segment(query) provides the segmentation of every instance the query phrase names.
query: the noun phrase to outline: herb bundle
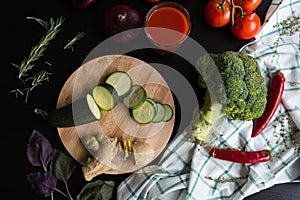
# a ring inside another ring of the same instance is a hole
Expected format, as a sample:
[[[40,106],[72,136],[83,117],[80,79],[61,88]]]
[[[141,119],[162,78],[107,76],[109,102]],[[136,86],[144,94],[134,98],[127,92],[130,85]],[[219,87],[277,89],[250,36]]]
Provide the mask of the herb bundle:
[[[72,159],[68,155],[57,149],[54,149],[48,140],[38,131],[34,130],[31,135],[29,141],[27,149],[27,156],[30,163],[34,166],[43,168],[43,171],[38,171],[27,174],[27,180],[30,185],[35,191],[39,193],[45,197],[51,197],[51,199],[55,199],[53,194],[55,191],[70,200],[74,200],[73,199],[68,186],[68,181],[72,175],[76,166]],[[114,186],[114,181],[108,181],[96,180],[96,181],[87,183],[76,197],[77,200],[93,199],[95,200],[99,199],[108,200],[111,198]],[[58,179],[64,182],[66,193],[57,188],[58,184]]]
[[[30,92],[38,86],[42,85],[44,81],[49,81],[49,76],[50,78],[51,73],[46,70],[42,69],[37,73],[32,75],[31,71],[34,69],[36,63],[35,62],[41,58],[44,54],[49,44],[57,35],[60,31],[65,18],[61,17],[55,20],[51,18],[47,21],[38,18],[32,17],[27,17],[27,19],[33,19],[46,29],[46,33],[39,41],[36,45],[32,47],[29,55],[23,59],[19,65],[12,63],[12,65],[18,69],[18,73],[17,78],[22,82],[22,87],[11,90],[11,93],[15,94],[16,98],[20,96],[24,96],[25,102],[26,104],[28,101],[28,97]],[[86,35],[80,31],[76,36],[65,45],[64,49],[70,49],[74,51],[73,45],[80,39]],[[44,63],[51,66],[49,62]]]
[[[27,103],[29,93],[35,88],[40,85],[45,81],[48,81],[51,74],[45,70],[42,70],[33,76],[30,76],[29,73],[34,67],[37,60],[42,57],[45,51],[47,46],[55,37],[59,32],[60,28],[64,21],[64,18],[60,17],[59,19],[55,20],[52,18],[50,18],[49,22],[37,18],[31,17],[27,17],[27,19],[32,19],[36,21],[46,29],[46,34],[42,38],[37,44],[38,45],[33,46],[28,57],[26,57],[22,60],[20,65],[12,63],[12,65],[18,69],[18,73],[17,77],[23,84],[23,88],[18,88],[10,91],[15,94],[18,99],[19,95],[25,96],[25,103]]]

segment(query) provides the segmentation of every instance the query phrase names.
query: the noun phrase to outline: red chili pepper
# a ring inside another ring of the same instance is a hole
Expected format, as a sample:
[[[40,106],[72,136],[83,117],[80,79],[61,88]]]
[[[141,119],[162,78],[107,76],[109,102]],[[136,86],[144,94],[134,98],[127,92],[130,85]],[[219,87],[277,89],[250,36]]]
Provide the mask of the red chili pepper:
[[[268,89],[267,104],[265,110],[261,117],[257,118],[254,122],[252,133],[251,137],[255,137],[260,134],[270,121],[278,107],[282,98],[283,90],[284,92],[284,87],[285,79],[284,74],[279,71],[278,71],[273,74],[273,75],[271,79],[269,90]]]
[[[216,158],[233,162],[247,164],[245,163],[250,163],[254,164],[269,161],[271,158],[271,153],[269,150],[249,151],[232,150],[228,149],[222,149],[214,147],[207,147],[207,149],[212,157]]]

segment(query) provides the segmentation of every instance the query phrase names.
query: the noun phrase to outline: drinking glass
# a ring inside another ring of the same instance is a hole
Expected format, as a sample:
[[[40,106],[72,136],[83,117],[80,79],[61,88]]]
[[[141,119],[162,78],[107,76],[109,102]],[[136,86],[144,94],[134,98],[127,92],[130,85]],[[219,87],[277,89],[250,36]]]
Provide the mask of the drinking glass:
[[[162,2],[157,4],[150,9],[146,15],[145,20],[145,29],[146,35],[155,48],[163,52],[167,51],[168,52],[172,52],[176,50],[185,40],[188,36],[190,32],[191,28],[191,23],[190,16],[187,10],[181,5],[174,2],[166,2]]]

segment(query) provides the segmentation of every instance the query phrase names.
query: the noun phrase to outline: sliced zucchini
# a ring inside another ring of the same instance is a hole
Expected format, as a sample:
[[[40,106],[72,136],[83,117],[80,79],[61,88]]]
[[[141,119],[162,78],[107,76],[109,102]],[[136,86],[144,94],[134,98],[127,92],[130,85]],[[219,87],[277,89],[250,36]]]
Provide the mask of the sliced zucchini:
[[[157,110],[157,106],[156,102],[152,99],[148,97],[146,100],[147,100],[151,103],[152,103],[156,110]]]
[[[127,94],[130,90],[132,86],[132,80],[130,76],[125,72],[121,71],[117,71],[112,73],[106,78],[105,83],[106,83],[110,85],[115,88],[115,89],[120,98],[121,97]]]
[[[163,121],[165,116],[166,111],[165,110],[164,106],[160,103],[157,102],[156,105],[156,114],[152,121],[156,123]]]
[[[127,108],[134,109],[138,107],[143,104],[147,97],[147,96],[146,92],[142,86],[138,85],[133,85],[128,95],[127,95],[122,99],[123,103]]]
[[[97,105],[102,109],[107,111],[111,110],[117,105],[119,101],[119,97],[116,91],[111,85],[107,84],[102,84],[104,85],[99,85],[94,88],[92,92],[92,95]]]
[[[145,100],[142,105],[136,108],[131,110],[132,112],[132,116],[135,121],[141,124],[147,124],[151,122],[156,114],[156,110],[152,103],[150,101],[146,100]]]
[[[163,104],[163,106],[165,110],[165,115],[163,121],[166,122],[172,119],[173,115],[173,111],[172,107],[168,104]]]
[[[101,111],[90,94],[87,94],[85,97],[63,107],[50,111],[47,115],[47,119],[50,125],[54,127],[59,127],[61,128],[66,127],[70,127],[84,124],[96,121],[101,119]]]

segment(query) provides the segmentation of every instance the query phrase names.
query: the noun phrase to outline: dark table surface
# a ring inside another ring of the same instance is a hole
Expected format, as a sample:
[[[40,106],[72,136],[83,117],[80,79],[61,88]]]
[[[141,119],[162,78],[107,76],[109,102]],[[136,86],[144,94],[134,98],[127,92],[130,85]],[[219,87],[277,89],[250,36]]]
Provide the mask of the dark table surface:
[[[0,128],[3,137],[1,141],[2,156],[1,191],[12,199],[16,199],[20,197],[27,199],[43,199],[31,189],[26,180],[26,174],[37,170],[27,160],[26,150],[29,138],[33,130],[37,130],[45,136],[55,148],[68,153],[61,141],[56,129],[48,125],[41,116],[34,113],[36,107],[48,110],[55,108],[58,96],[63,85],[67,79],[84,61],[95,47],[108,37],[103,30],[103,14],[106,9],[115,4],[127,4],[138,10],[143,18],[148,10],[152,7],[154,3],[149,3],[144,0],[98,0],[91,8],[84,10],[73,9],[68,0],[29,0],[25,1],[1,1],[1,55],[0,80],[2,103]],[[22,98],[17,98],[9,92],[21,84],[17,77],[17,70],[11,63],[19,64],[23,58],[29,55],[32,46],[37,44],[44,33],[44,29],[34,21],[26,19],[26,17],[34,17],[47,20],[51,17],[55,19],[61,16],[65,18],[59,35],[50,43],[41,60],[37,62],[38,67],[45,67],[44,61],[51,63],[51,67],[46,67],[52,74],[49,81],[31,92],[26,104]],[[176,2],[180,2],[190,13],[192,22],[190,37],[202,45],[207,52],[220,52],[226,50],[237,50],[250,41],[243,41],[236,39],[230,34],[228,27],[216,29],[208,26],[203,17],[204,6],[206,1],[194,0],[180,0]],[[162,56],[150,49],[128,52],[128,54],[149,62],[158,62],[170,66],[179,72],[188,80],[193,89],[197,89],[195,75],[189,65],[184,60],[173,54]],[[281,184],[253,195],[246,199],[300,199],[299,184]],[[82,175],[80,164],[76,163],[76,169],[69,181],[70,191],[74,198],[86,183]],[[190,120],[192,110],[187,108],[176,117],[181,118],[180,125],[175,125],[174,132],[180,132]],[[86,36],[74,45],[74,51],[62,49],[65,42],[79,32],[84,32]],[[112,180],[116,182],[116,186],[131,173],[118,175],[101,175],[96,179],[107,180]],[[257,11],[262,20],[271,0],[264,0]],[[63,198],[59,194],[56,199]],[[114,191],[113,198],[117,195]]]

